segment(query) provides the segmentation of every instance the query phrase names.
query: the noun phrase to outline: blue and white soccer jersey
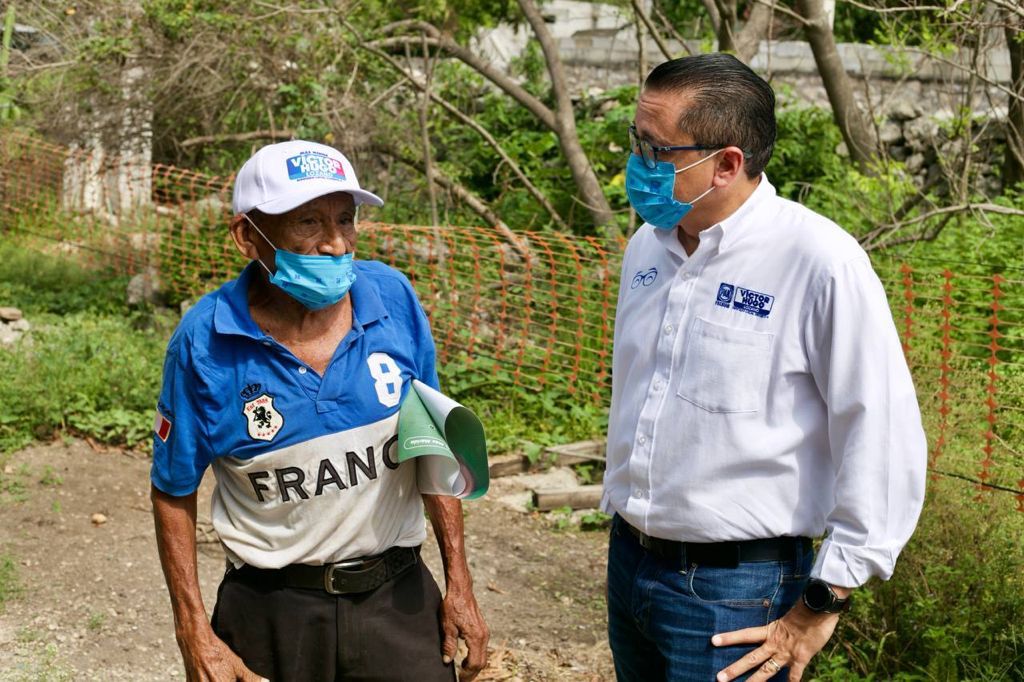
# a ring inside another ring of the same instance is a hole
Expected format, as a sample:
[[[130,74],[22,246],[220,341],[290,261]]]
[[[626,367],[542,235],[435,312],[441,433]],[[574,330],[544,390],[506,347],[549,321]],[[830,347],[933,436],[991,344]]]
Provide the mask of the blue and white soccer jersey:
[[[251,263],[238,279],[205,296],[187,313],[169,343],[155,431],[151,479],[156,488],[175,497],[194,493],[208,465],[212,465],[217,480],[211,518],[231,561],[270,569],[294,563],[320,564],[379,553],[392,546],[417,546],[425,539],[425,522],[413,463],[397,465],[397,422],[400,403],[415,378],[437,388],[434,345],[427,320],[408,280],[392,268],[374,261],[358,261],[352,290],[353,327],[340,344],[322,377],[256,326],[249,314],[247,292],[256,268]]]

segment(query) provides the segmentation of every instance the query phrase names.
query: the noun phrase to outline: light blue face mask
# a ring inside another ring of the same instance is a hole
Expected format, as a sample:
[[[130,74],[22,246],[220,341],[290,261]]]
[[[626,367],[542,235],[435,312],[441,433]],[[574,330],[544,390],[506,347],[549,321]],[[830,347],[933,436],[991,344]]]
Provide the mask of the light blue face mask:
[[[722,150],[719,150],[693,163],[677,170],[671,162],[657,161],[654,169],[648,168],[640,156],[631,153],[627,163],[625,184],[628,198],[632,206],[644,221],[660,229],[667,230],[674,229],[683,218],[692,208],[694,204],[713,190],[713,186],[690,202],[682,202],[674,198],[674,186],[675,176],[712,158]]]
[[[353,267],[353,254],[349,253],[339,256],[317,255],[305,255],[278,249],[264,234],[247,215],[243,214],[248,221],[275,251],[275,261],[276,271],[272,273],[261,260],[259,262],[270,275],[270,282],[280,288],[310,310],[318,310],[336,303],[345,297],[356,277]]]

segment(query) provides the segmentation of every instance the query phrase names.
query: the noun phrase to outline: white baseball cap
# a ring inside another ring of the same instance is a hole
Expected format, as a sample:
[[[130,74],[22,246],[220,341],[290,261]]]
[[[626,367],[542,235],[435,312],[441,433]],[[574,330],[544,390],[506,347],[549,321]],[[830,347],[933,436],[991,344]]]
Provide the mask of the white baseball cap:
[[[264,213],[274,215],[282,214],[321,196],[336,192],[346,192],[352,195],[357,206],[363,204],[382,206],[384,201],[376,195],[360,188],[353,166],[346,157],[334,148],[322,144],[301,140],[294,140],[261,147],[242,167],[235,179],[232,204],[235,215],[257,209]]]

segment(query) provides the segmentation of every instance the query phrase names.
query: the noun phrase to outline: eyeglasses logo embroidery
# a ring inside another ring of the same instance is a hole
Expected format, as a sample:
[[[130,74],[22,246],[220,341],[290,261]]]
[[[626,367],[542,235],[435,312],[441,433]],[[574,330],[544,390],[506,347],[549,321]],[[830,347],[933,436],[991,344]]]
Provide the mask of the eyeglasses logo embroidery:
[[[631,289],[635,289],[641,286],[648,287],[656,280],[658,272],[656,268],[652,266],[649,270],[637,272],[634,276],[631,283]]]

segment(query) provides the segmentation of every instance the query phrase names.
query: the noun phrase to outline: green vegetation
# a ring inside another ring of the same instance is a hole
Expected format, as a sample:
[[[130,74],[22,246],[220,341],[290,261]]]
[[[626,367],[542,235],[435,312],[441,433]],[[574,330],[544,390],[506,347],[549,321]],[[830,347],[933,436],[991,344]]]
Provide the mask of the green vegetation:
[[[816,680],[842,680],[1007,680],[1024,678],[1024,628],[1019,619],[1024,610],[1024,516],[1003,499],[975,500],[975,491],[959,481],[940,480],[931,483],[930,494],[916,532],[900,558],[893,580],[857,591],[851,612],[840,619],[840,628],[826,652],[815,665]]]
[[[27,481],[29,473],[24,465],[16,470],[8,464],[6,458],[0,453],[0,503],[16,503],[24,501],[28,495]]]
[[[19,591],[17,573],[13,556],[6,553],[0,553],[0,613],[2,613],[4,607],[4,603]]]
[[[0,383],[0,403],[5,406],[0,419],[0,451],[14,450],[38,438],[47,439],[64,430],[113,444],[137,446],[149,440],[163,354],[168,332],[165,313],[129,310],[124,301],[125,278],[80,268],[70,261],[7,245],[0,247],[0,301],[21,308],[33,328],[12,347],[0,347],[0,372],[6,379]],[[51,485],[58,480],[47,474]],[[4,483],[8,493],[13,482]]]
[[[99,612],[95,612],[90,615],[86,624],[87,629],[94,632],[101,630],[105,622],[106,618],[105,614]]]
[[[559,232],[570,245],[601,233],[582,202],[558,134],[464,63],[449,59],[411,33],[382,29],[406,18],[432,22],[464,45],[477,29],[520,14],[517,2],[364,2],[343,16],[307,1],[277,13],[241,0],[146,0],[132,21],[119,6],[104,2],[74,19],[48,9],[28,16],[66,45],[66,68],[36,69],[0,83],[0,120],[17,119],[49,139],[77,139],[79,122],[111,106],[121,121],[121,67],[143,51],[152,70],[139,91],[153,115],[154,160],[214,174],[232,174],[264,138],[236,134],[270,130],[333,143],[355,154],[361,181],[387,196],[387,206],[367,217],[402,224],[431,224],[430,199],[438,202],[440,223],[475,226],[487,221],[449,190],[430,192],[421,166],[428,153],[435,171],[482,203],[514,231]],[[988,409],[995,423],[986,435],[997,451],[989,482],[1013,490],[1024,467],[1024,309],[1018,296],[1024,272],[1024,186],[989,182],[1008,145],[953,92],[946,92],[952,107],[923,154],[941,178],[926,187],[884,149],[870,166],[857,168],[841,150],[843,138],[830,111],[788,104],[779,109],[779,144],[766,172],[781,194],[817,210],[865,241],[896,305],[914,305],[917,324],[907,338],[930,443],[948,425],[938,469],[976,479]],[[925,681],[1024,679],[1024,519],[1005,490],[977,499],[973,483],[942,476],[933,481],[922,520],[891,581],[861,589],[833,641],[808,673],[808,679]],[[425,259],[411,239],[396,247],[396,265],[422,282],[435,273],[435,330],[445,324],[450,356],[438,366],[445,391],[477,412],[486,425],[491,453],[521,451],[538,464],[545,446],[604,435],[608,381],[596,359],[611,350],[592,328],[568,326],[551,311],[574,300],[582,320],[599,320],[599,292],[614,264],[582,263],[578,274],[524,266],[508,279],[492,253],[449,251],[447,261]],[[150,434],[164,348],[176,315],[125,305],[126,276],[86,267],[52,249],[49,256],[6,242],[0,246],[0,305],[20,306],[33,327],[18,343],[0,351],[0,504],[18,504],[32,484],[61,486],[57,472],[7,468],[3,453],[37,440],[78,435],[113,444],[144,448]],[[235,272],[242,262],[225,243],[220,209],[190,211],[205,189],[166,175],[153,181],[164,212],[118,228],[161,233],[158,259],[171,304],[209,289]],[[914,47],[948,58],[1000,26],[968,22],[986,3],[940,2],[937,8],[908,13],[887,1],[836,4],[835,39]],[[633,229],[624,190],[626,127],[633,117],[637,87],[629,86],[571,95],[580,144],[613,213],[611,236]],[[0,229],[16,237],[38,233],[114,252],[126,242],[104,220],[59,209],[57,184],[26,188],[37,210],[0,214]],[[431,91],[491,134],[558,216],[543,207],[505,158],[466,123],[434,104],[420,117],[422,96],[365,44],[404,37],[389,54],[419,74],[431,70]],[[654,3],[681,36],[712,42],[715,32],[701,0]],[[542,53],[533,40],[511,71],[542,107],[557,107]],[[463,323],[469,314],[498,300],[497,291],[446,297],[470,277],[500,284],[511,313],[488,311],[491,329],[481,332]],[[591,353],[573,359],[573,394],[547,363],[552,345]],[[47,169],[11,148],[3,153],[11,178],[45,176]],[[515,352],[527,377],[480,358],[484,335],[497,354]],[[0,553],[0,603],[17,589],[14,558]],[[773,39],[798,39],[803,29],[788,16],[778,17]],[[603,528],[608,517],[597,512],[579,517],[581,530]],[[999,305],[993,298],[995,273],[1014,281]],[[582,483],[598,482],[602,472],[593,464],[575,467]],[[554,512],[555,527],[576,529],[569,509]],[[896,267],[903,257],[914,263],[908,291]],[[942,313],[951,311],[956,341],[943,340]],[[947,303],[938,291],[946,268],[954,273]],[[909,72],[912,54],[895,52],[891,65]],[[756,3],[740,0],[737,17],[748,17]],[[102,629],[103,614],[92,614],[86,628]],[[528,278],[557,282],[531,292]],[[56,677],[50,657],[37,677]],[[365,233],[361,247],[371,251],[375,236]],[[5,35],[0,52],[6,60],[11,38]],[[209,144],[185,144],[203,137],[220,138]]]
[[[43,473],[39,481],[39,483],[44,486],[51,487],[60,486],[63,482],[63,478],[58,474],[54,470],[50,465],[45,465]]]
[[[824,681],[867,680],[1009,680],[1024,675],[1024,629],[1016,619],[1024,609],[1024,514],[1015,511],[1005,493],[992,493],[979,503],[973,486],[951,478],[934,480],[920,526],[888,583],[877,582],[858,592],[853,611],[842,619],[838,634],[813,667],[813,678]],[[69,261],[7,246],[0,248],[0,301],[22,307],[34,328],[15,347],[0,349],[0,370],[11,379],[0,386],[0,398],[9,408],[0,422],[3,446],[8,449],[57,434],[78,433],[106,443],[140,445],[148,440],[164,345],[174,319],[148,310],[130,310],[123,302],[124,278],[79,269]],[[552,389],[523,390],[506,371],[483,374],[458,357],[440,367],[442,382],[451,394],[478,412],[487,425],[492,452],[525,449],[536,461],[545,445],[601,436],[606,418],[604,409]],[[62,478],[51,468],[38,473],[0,468],[0,493],[7,502],[21,500],[30,482],[58,486]],[[559,529],[601,530],[607,523],[606,514],[590,513],[573,523],[568,509],[557,512],[553,524]],[[14,559],[6,554],[0,558],[0,604],[17,590]],[[1001,391],[1020,391],[1022,374],[1007,364]],[[985,289],[964,289],[962,305],[985,307]],[[1005,440],[1020,443],[1020,427],[1007,417],[999,426]],[[602,472],[590,464],[576,467],[584,482],[598,481]],[[936,347],[925,333],[917,339],[923,363]],[[975,453],[950,451],[945,456],[975,461]],[[101,629],[103,618],[94,614],[86,624],[89,630]],[[1019,227],[1006,225],[1007,234]]]

